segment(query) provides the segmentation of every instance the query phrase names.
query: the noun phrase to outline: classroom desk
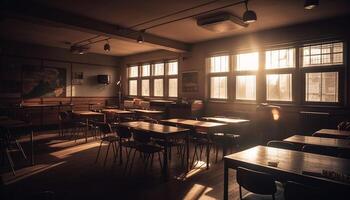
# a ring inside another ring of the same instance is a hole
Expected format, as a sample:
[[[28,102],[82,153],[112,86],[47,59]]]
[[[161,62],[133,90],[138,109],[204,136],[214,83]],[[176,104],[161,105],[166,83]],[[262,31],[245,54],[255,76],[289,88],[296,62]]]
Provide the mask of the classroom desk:
[[[262,146],[255,146],[255,147],[233,154],[224,157],[224,190],[223,199],[228,200],[228,184],[229,180],[228,169],[235,169],[238,167],[243,167],[271,174],[276,180],[285,181],[293,181],[323,188],[327,188],[331,191],[341,192],[341,194],[346,194],[342,197],[346,199],[348,198],[348,192],[350,188],[350,182],[343,180],[335,179],[324,176],[323,171],[324,170],[336,172],[342,174],[350,174],[350,160],[346,159],[309,153],[284,149]],[[279,162],[276,168],[268,164],[269,161]]]

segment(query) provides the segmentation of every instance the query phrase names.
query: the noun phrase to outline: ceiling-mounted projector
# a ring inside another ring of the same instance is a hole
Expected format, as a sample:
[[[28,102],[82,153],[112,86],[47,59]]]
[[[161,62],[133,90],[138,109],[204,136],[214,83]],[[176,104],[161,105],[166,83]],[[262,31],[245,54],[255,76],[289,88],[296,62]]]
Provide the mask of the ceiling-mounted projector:
[[[83,54],[87,53],[90,47],[88,46],[82,46],[72,45],[70,48],[70,52],[73,54]]]
[[[197,25],[208,30],[216,32],[224,32],[243,28],[248,26],[248,24],[244,23],[243,20],[236,16],[230,13],[226,12],[220,12],[222,13],[217,13],[209,15],[203,16],[197,18]]]

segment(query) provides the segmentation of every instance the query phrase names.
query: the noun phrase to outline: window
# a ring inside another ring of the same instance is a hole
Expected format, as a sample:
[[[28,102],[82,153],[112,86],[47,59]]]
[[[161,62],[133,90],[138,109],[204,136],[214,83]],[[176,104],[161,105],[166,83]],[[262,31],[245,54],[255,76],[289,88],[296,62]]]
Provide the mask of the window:
[[[145,64],[143,65],[142,66],[142,77],[146,77],[150,76],[150,65],[149,64]]]
[[[154,79],[154,96],[157,97],[162,97],[163,95],[163,79]]]
[[[138,66],[134,65],[127,69],[128,85],[128,91],[130,96],[134,96],[151,97],[149,96],[158,97],[169,97],[173,98],[178,96],[178,64],[177,60],[172,60],[168,62],[144,63]]]
[[[265,68],[268,69],[288,68],[292,68],[295,67],[295,49],[293,48],[288,48],[290,49],[285,49],[266,51],[265,54]]]
[[[254,53],[250,53],[238,54],[236,57],[237,61],[236,66],[236,70],[239,71],[251,71],[258,70],[259,66],[259,56],[258,52],[252,52]]]
[[[344,72],[344,63],[343,52],[344,46],[342,42],[332,42],[334,43],[313,44],[305,46],[301,48],[301,64],[305,79],[305,102],[320,102],[335,103],[339,103],[340,90],[339,85],[339,77],[341,77]]]
[[[254,75],[245,75],[243,76],[237,76],[236,79],[236,99],[241,100],[255,100],[256,98],[256,76]]]
[[[138,76],[138,66],[133,66],[128,68],[129,70],[129,78],[139,77]]]
[[[338,72],[321,72],[317,73],[306,73],[305,79],[306,93],[306,101],[317,102],[338,102]]]
[[[170,78],[169,81],[169,87],[168,92],[169,90],[168,96],[171,97],[177,97],[178,95],[178,79],[176,78]]]
[[[266,76],[267,96],[267,100],[272,101],[292,101],[292,75],[290,74],[268,74]]]
[[[129,95],[132,96],[137,96],[137,80],[129,80]]]
[[[208,61],[210,74],[210,98],[215,99],[227,99],[228,97],[228,87],[229,63],[229,56],[227,55],[224,55],[220,56],[214,56],[209,58],[209,63]]]
[[[210,71],[211,73],[224,72],[228,72],[229,70],[229,56],[225,55],[227,56],[219,56],[211,57],[210,60]]]
[[[144,79],[143,81],[142,79],[141,86],[141,95],[144,96],[150,96],[150,90],[149,79]]]
[[[178,62],[176,61],[171,61],[173,62],[169,62],[168,65],[168,75],[177,75],[178,73]]]
[[[303,58],[302,67],[323,66],[332,65],[339,65],[343,64],[343,45],[342,41],[337,43],[333,43],[314,45],[306,46],[301,48],[302,56]]]
[[[211,82],[210,97],[214,99],[227,99],[227,77],[211,77]]]
[[[163,76],[164,74],[164,63],[156,63],[154,66],[154,71],[153,75],[156,76]]]

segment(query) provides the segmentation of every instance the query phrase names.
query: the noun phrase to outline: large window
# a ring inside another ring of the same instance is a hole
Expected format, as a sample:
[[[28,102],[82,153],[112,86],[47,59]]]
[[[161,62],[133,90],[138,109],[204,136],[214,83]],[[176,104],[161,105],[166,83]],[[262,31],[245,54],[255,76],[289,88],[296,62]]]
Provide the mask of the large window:
[[[228,87],[228,83],[229,62],[229,57],[228,55],[225,55],[221,56],[216,56],[209,58],[209,62],[210,80],[210,98],[215,99],[227,99],[228,97],[228,90],[227,85]]]
[[[128,77],[128,92],[130,96],[155,97],[165,97],[176,98],[178,95],[178,64],[177,60],[172,60],[167,62],[145,63],[143,64],[130,66],[127,71]]]
[[[292,84],[293,74],[295,71],[295,48],[287,48],[285,49],[277,49],[265,51],[265,58],[266,80],[266,101],[293,101],[292,94]]]
[[[314,44],[305,46],[300,48],[301,54],[301,63],[302,69],[305,79],[305,102],[319,102],[338,103],[340,96],[340,87],[339,89],[340,78],[344,72],[343,43],[341,42],[332,43]]]
[[[224,55],[214,56],[207,58],[207,69],[208,95],[211,100],[233,101],[258,101],[258,103],[266,102],[296,104],[304,104],[339,105],[344,102],[344,98],[346,90],[345,82],[348,78],[346,73],[345,64],[345,43],[340,41],[306,44],[294,45],[283,47],[271,47],[257,51],[238,53],[230,55]]]

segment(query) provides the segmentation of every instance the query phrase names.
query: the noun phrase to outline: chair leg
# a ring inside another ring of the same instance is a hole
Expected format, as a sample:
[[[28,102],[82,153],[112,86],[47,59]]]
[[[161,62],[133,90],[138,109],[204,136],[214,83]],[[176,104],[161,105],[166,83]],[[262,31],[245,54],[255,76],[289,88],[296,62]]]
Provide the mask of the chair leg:
[[[24,151],[21,145],[20,144],[16,138],[15,141],[17,147],[21,152],[25,160],[27,160],[27,156],[26,156]]]
[[[8,162],[9,162],[13,175],[16,176],[14,168],[14,164],[8,148],[5,149],[5,150]]]
[[[129,172],[129,174],[131,174],[133,165],[134,163],[134,161],[136,153],[137,150],[135,148],[134,152],[133,157],[131,161]],[[130,151],[130,153],[131,153],[131,152]]]
[[[96,163],[97,163],[100,153],[103,142],[104,141],[101,141],[98,151],[97,156],[95,162]]]
[[[240,200],[242,200],[242,190],[240,185],[239,187],[239,192]]]
[[[111,143],[108,144],[108,145],[106,154],[104,162],[104,167],[106,164],[107,159],[110,146]]]
[[[152,170],[153,166],[154,152],[153,154],[152,152],[151,159],[150,167]]]
[[[161,158],[161,155],[159,151],[158,154],[158,158],[160,165],[162,171],[163,169]]]

